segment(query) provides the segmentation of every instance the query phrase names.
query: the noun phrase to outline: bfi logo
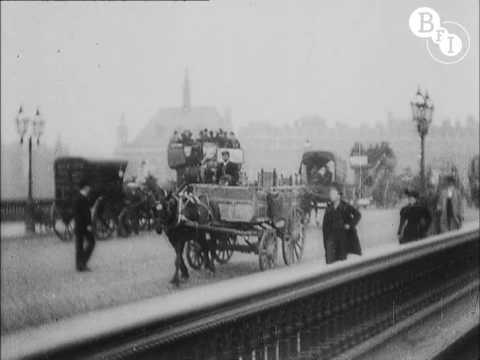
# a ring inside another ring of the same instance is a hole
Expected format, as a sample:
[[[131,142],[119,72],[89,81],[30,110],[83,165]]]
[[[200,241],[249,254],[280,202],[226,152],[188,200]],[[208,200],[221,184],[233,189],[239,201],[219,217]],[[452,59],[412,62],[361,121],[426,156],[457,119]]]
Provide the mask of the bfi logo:
[[[464,59],[468,53],[470,48],[470,37],[468,31],[459,23],[452,21],[442,21],[439,15],[434,9],[427,7],[420,7],[413,11],[409,18],[409,25],[410,29],[415,36],[426,40],[426,48],[431,57],[436,61],[442,64],[453,64],[458,63]]]

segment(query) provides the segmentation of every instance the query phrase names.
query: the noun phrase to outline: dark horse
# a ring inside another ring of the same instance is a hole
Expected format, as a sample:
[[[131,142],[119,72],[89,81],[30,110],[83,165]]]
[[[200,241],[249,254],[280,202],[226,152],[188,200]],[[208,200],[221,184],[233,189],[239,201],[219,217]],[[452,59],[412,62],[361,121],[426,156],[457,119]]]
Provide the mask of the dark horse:
[[[179,283],[179,272],[183,279],[189,279],[189,274],[183,256],[185,245],[189,240],[195,241],[200,247],[206,268],[215,273],[213,257],[214,247],[213,241],[207,237],[207,231],[184,225],[186,220],[198,224],[207,224],[213,220],[213,213],[208,205],[204,202],[196,198],[188,191],[183,193],[177,194],[168,193],[165,197],[158,202],[154,210],[156,221],[156,231],[160,234],[164,231],[176,254],[175,265],[175,272],[170,282],[178,287]]]

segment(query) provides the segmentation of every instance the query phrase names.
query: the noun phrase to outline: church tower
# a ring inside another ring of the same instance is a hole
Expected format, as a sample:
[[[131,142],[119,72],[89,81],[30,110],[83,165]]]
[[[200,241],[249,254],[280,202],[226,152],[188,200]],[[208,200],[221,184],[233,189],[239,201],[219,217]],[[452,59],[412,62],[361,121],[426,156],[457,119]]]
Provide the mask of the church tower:
[[[190,110],[191,106],[190,90],[190,86],[188,70],[186,68],[185,73],[183,88],[183,109],[187,111]]]
[[[126,125],[125,119],[125,115],[126,114],[122,113],[119,123],[117,127],[117,148],[119,148],[127,144],[128,138],[128,129]]]

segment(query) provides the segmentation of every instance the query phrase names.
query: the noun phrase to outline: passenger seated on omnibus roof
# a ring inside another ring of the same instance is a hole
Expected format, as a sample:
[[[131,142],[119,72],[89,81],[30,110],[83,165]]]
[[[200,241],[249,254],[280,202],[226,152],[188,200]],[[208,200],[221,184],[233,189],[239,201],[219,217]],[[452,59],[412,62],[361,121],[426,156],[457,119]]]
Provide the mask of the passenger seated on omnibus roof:
[[[329,169],[325,166],[322,166],[319,170],[318,172],[319,176],[319,180],[322,185],[330,185],[332,182],[332,174]]]
[[[332,174],[328,168],[324,165],[317,170],[317,167],[314,166],[312,173],[313,173],[311,179],[313,180],[311,180],[314,185],[324,185],[326,186],[331,184],[332,182]]]
[[[170,136],[169,143],[179,143],[181,142],[181,138],[178,132],[178,131],[175,130],[171,137]]]
[[[231,131],[228,136],[226,146],[228,148],[240,148],[240,143],[236,137],[233,131]]]

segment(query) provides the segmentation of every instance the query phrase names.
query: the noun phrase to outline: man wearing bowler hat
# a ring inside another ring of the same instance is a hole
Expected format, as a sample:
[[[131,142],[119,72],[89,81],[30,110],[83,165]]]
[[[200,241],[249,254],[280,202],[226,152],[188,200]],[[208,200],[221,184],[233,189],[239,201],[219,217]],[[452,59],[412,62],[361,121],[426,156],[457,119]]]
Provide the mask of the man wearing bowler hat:
[[[95,241],[92,230],[92,226],[90,208],[90,202],[88,197],[91,190],[91,186],[86,179],[82,179],[79,185],[79,193],[74,203],[74,224],[76,259],[76,269],[81,272],[89,270],[87,263],[92,253],[95,246]]]
[[[354,254],[361,255],[362,251],[356,229],[356,227],[361,218],[360,212],[342,199],[342,190],[340,184],[332,183],[329,190],[330,201],[325,211],[322,228],[323,232],[323,239],[325,250],[325,255],[327,264],[346,259],[349,253]]]
[[[217,171],[217,180],[220,182],[235,186],[238,182],[238,171],[236,165],[230,161],[230,154],[228,150],[222,150],[222,159],[223,161],[218,164]]]

